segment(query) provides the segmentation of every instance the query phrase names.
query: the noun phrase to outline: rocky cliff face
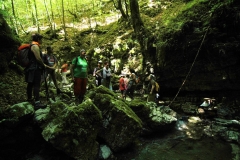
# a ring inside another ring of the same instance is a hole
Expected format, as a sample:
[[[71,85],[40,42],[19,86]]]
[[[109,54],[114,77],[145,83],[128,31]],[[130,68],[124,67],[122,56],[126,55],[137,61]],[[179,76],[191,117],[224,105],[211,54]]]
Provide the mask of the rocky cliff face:
[[[156,51],[159,59],[156,69],[156,74],[159,75],[159,79],[162,89],[168,90],[169,89],[179,89],[183,83],[182,91],[216,91],[218,92],[230,90],[236,92],[240,90],[240,61],[239,57],[240,47],[239,49],[240,41],[240,18],[239,14],[240,2],[235,0],[236,1],[218,3],[213,1],[204,2],[196,5],[183,13],[176,18],[176,25],[182,20],[184,16],[188,19],[182,23],[180,29],[169,32],[165,29],[166,32],[161,35],[158,42],[160,45],[155,48],[149,48]]]

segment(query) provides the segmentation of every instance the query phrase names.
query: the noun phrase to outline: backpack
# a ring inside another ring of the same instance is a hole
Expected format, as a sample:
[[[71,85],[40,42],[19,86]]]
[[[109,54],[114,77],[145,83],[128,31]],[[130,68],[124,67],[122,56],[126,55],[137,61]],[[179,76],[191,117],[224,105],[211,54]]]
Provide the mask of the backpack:
[[[140,81],[140,77],[135,74],[135,82],[137,85]]]
[[[155,88],[156,92],[158,92],[160,88],[159,84],[156,82],[155,83]]]
[[[54,55],[50,55],[46,54],[43,56],[43,59],[44,63],[50,66],[50,67],[54,66],[55,63],[57,63],[57,59]]]
[[[22,44],[20,47],[19,45],[18,52],[17,56],[19,65],[23,67],[28,67],[30,64],[30,59],[29,55],[32,44]]]

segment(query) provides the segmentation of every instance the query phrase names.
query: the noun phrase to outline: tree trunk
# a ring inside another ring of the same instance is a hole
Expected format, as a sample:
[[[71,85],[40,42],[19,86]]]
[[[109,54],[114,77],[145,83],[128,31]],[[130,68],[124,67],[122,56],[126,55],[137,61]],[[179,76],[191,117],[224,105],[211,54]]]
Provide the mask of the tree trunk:
[[[40,28],[38,18],[38,14],[37,9],[36,0],[34,0],[35,16],[35,18],[38,30],[38,33],[40,33]]]
[[[128,10],[128,5],[127,0],[124,0],[126,13],[126,16],[129,17]]]
[[[64,36],[64,40],[67,40],[67,37],[66,34],[67,36],[65,23],[64,10],[64,0],[62,0],[62,16],[63,24]]]
[[[51,14],[52,21],[53,25],[53,31],[55,34],[55,28],[56,30],[55,24],[53,11],[52,4],[52,0],[50,0]]]
[[[143,22],[142,21],[140,16],[139,9],[138,1],[136,0],[130,0],[130,5],[131,17],[132,23],[136,37],[138,40],[140,44],[143,57],[143,68],[145,64],[146,57],[147,51],[146,53],[147,47],[147,42],[146,44],[147,38],[146,33]]]
[[[61,13],[63,13],[61,11],[61,7],[59,6],[61,6],[57,0],[56,3],[57,13],[58,11],[57,15],[60,16],[57,18],[60,18],[60,21],[62,24],[63,25]]]
[[[28,0],[25,0],[26,8],[26,12],[29,13],[30,13],[30,6],[31,6]]]
[[[15,30],[17,34],[19,33],[18,28],[17,22],[17,18],[15,13],[14,4],[14,0],[11,0],[12,10],[14,22],[13,20],[14,23],[13,23],[15,27]]]
[[[112,1],[113,3],[115,8],[120,11],[123,19],[127,19],[128,17],[127,13],[126,15],[127,11],[126,10],[126,14],[122,6],[122,0],[117,0],[117,2],[116,2],[113,0]],[[125,5],[127,4],[125,0]],[[124,7],[128,8],[126,6]]]
[[[126,19],[128,18],[126,14],[123,9],[122,4],[122,0],[118,0],[118,7],[121,13],[123,18]]]
[[[46,0],[44,0],[44,5],[46,10],[47,16],[49,23],[51,31],[52,33],[53,29],[52,24],[52,20],[51,20],[49,12],[46,4]]]

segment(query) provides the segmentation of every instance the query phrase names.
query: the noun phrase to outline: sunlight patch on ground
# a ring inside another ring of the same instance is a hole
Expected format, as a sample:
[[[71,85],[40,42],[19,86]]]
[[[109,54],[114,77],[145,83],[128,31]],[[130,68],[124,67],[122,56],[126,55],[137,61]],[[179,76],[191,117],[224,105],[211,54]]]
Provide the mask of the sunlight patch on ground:
[[[72,28],[76,29],[80,31],[84,29],[91,28],[89,27],[94,28],[96,28],[97,25],[102,26],[109,25],[111,23],[118,21],[119,18],[121,18],[121,15],[117,13],[118,14],[115,14],[111,16],[107,17],[104,19],[100,21],[95,20],[95,18],[91,18],[89,22],[89,19],[87,18],[83,18],[81,23],[72,22],[70,23],[65,23],[65,26],[68,28]],[[38,31],[37,26],[32,26],[27,29],[27,32],[36,32]],[[45,30],[49,28],[49,25],[46,25],[48,26],[40,27],[41,32],[42,31]],[[60,25],[55,24],[56,28],[60,27]],[[60,33],[60,34],[64,34],[64,33],[63,29]]]

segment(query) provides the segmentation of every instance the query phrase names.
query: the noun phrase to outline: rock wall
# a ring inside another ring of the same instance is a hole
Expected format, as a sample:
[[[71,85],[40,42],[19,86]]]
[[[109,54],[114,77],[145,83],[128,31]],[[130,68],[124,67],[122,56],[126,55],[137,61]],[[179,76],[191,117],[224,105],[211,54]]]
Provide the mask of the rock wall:
[[[239,91],[240,87],[239,83],[240,77],[240,62],[239,55],[240,47],[239,49],[240,41],[240,23],[239,10],[240,6],[239,1],[236,1],[220,3],[212,1],[197,5],[186,11],[177,17],[180,19],[184,16],[188,16],[188,20],[182,24],[181,29],[171,33],[166,32],[160,37],[162,38],[158,43],[168,42],[156,49],[159,60],[155,68],[156,73],[159,77],[160,84],[162,90],[179,89],[183,83],[182,91],[230,91]]]

